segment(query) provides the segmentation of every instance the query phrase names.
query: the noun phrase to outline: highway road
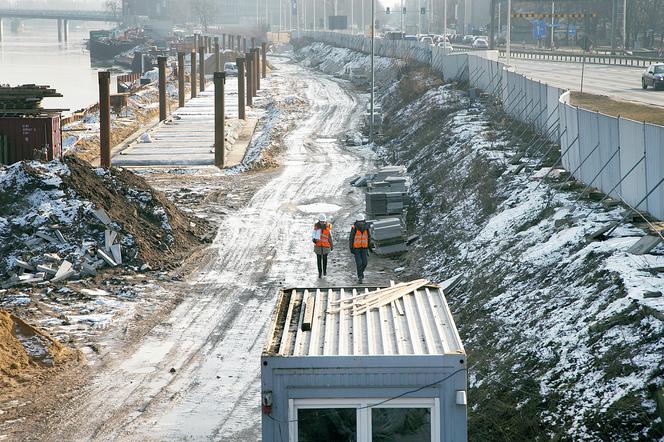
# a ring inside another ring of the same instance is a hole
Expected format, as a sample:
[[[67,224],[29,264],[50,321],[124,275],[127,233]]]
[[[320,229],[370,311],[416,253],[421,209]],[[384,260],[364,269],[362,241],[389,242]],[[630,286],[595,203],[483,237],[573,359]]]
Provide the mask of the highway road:
[[[596,65],[586,64],[584,78],[584,92],[608,96],[615,99],[657,106],[664,107],[664,90],[653,91],[651,87],[644,91],[641,87],[641,74],[644,69],[619,66]],[[580,90],[582,67],[580,63],[512,59],[512,64],[516,71],[524,74],[529,77],[557,87],[576,91]]]

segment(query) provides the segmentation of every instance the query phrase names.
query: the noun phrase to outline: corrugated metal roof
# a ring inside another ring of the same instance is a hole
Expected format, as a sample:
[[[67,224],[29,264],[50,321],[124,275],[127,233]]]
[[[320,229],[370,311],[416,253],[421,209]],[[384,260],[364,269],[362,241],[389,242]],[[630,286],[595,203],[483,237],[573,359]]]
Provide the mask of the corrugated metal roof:
[[[270,337],[265,351],[268,355],[291,356],[341,356],[364,355],[432,355],[461,354],[465,352],[442,289],[434,285],[427,284],[394,299],[388,296],[377,307],[366,311],[367,301],[379,287],[343,288],[284,289],[281,293],[275,311]]]

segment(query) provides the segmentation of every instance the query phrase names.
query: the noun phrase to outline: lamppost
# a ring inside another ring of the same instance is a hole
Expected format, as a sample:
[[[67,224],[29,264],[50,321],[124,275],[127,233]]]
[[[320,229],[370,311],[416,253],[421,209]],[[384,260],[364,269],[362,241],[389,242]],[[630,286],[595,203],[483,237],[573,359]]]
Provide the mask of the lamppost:
[[[506,63],[508,67],[510,65],[511,57],[511,15],[512,7],[511,9],[512,0],[508,0],[507,21],[507,27],[506,50]]]
[[[371,86],[370,101],[371,99],[370,108],[370,142],[374,142],[374,109],[375,87],[375,68],[374,64],[375,50],[375,5],[375,0],[371,0]]]

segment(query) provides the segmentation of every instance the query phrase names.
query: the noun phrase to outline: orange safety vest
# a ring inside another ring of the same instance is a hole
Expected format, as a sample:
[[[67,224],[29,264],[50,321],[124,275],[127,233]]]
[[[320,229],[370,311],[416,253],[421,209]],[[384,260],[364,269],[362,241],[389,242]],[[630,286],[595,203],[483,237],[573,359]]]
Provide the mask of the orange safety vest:
[[[316,246],[326,248],[331,248],[330,238],[331,234],[331,225],[326,223],[326,227],[321,231],[320,239],[316,241]],[[321,230],[318,224],[316,224],[315,229],[317,230]]]
[[[353,244],[353,249],[368,249],[369,245],[369,234],[368,230],[362,231],[356,229]]]

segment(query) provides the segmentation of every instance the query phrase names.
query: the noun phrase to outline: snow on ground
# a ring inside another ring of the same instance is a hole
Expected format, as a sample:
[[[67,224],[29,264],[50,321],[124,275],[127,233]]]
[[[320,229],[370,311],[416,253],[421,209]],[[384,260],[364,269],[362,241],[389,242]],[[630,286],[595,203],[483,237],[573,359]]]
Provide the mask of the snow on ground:
[[[462,273],[464,283],[447,297],[469,354],[470,437],[474,440],[491,440],[498,433],[511,440],[531,440],[544,437],[577,440],[654,440],[662,437],[654,399],[648,388],[664,386],[664,297],[644,298],[645,292],[664,292],[664,277],[642,269],[664,265],[664,245],[647,255],[633,256],[625,251],[646,233],[642,228],[629,224],[621,226],[607,240],[586,242],[586,236],[620,217],[625,208],[606,206],[586,200],[577,201],[578,192],[554,190],[555,183],[541,183],[536,177],[541,159],[528,151],[524,142],[516,142],[507,131],[510,120],[491,121],[483,104],[471,101],[452,85],[441,85],[415,71],[391,82],[378,81],[388,141],[377,149],[384,162],[405,164],[413,181],[412,192],[415,214],[409,228],[423,237],[408,257],[411,267],[423,269],[424,275],[438,282]],[[365,55],[316,43],[299,51],[329,74],[368,59]],[[427,89],[410,101],[407,92],[413,77],[417,86],[427,84]],[[517,151],[527,151],[523,159],[510,164]]]

